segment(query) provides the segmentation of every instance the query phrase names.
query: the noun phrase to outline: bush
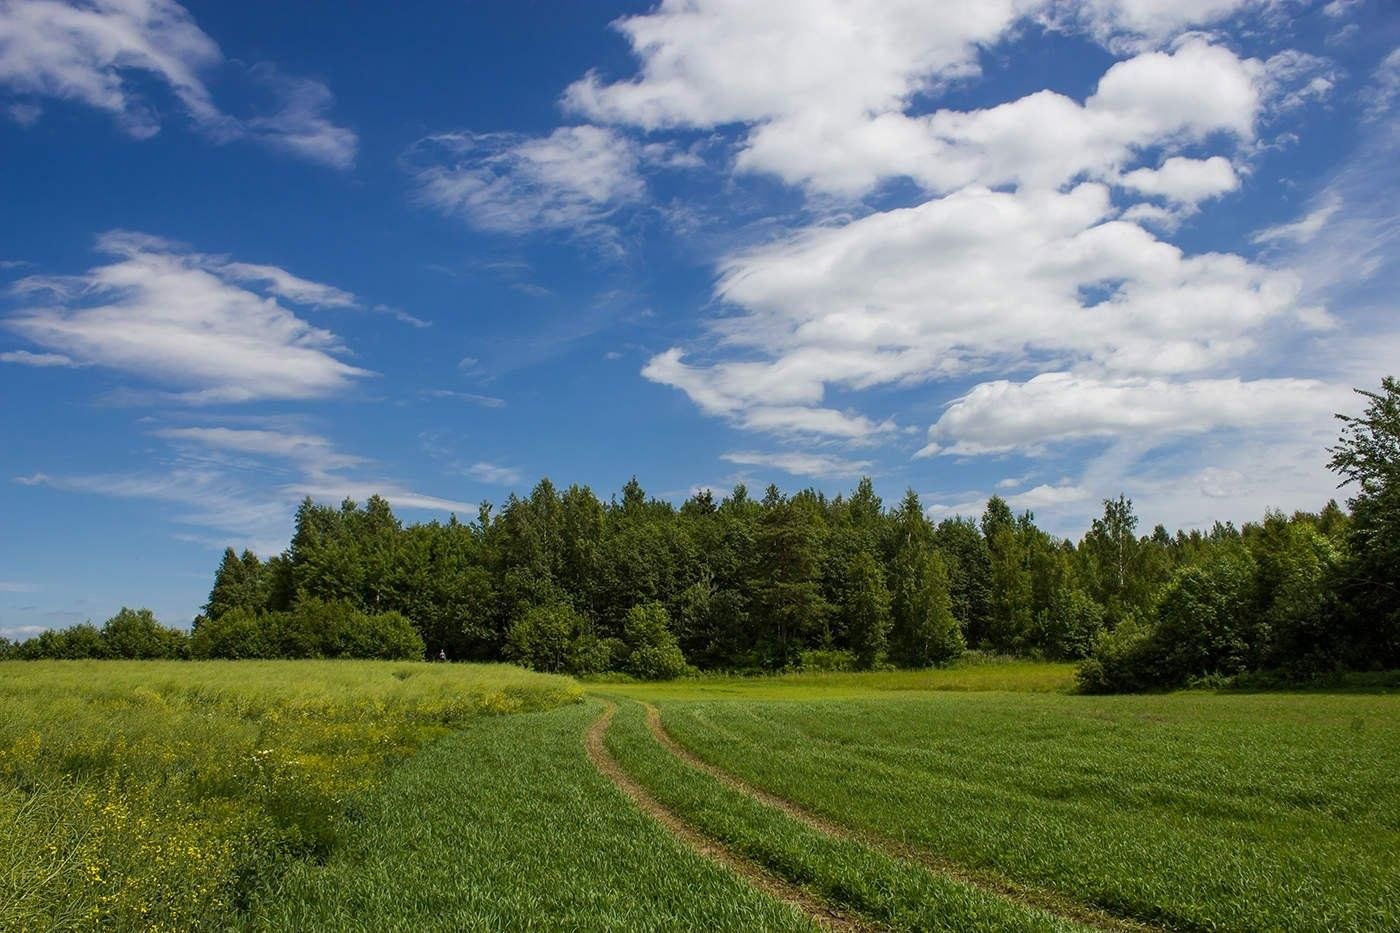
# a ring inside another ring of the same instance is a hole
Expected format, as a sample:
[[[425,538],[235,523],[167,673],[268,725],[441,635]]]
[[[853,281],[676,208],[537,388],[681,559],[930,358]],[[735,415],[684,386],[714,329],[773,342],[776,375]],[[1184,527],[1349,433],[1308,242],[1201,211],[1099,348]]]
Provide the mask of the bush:
[[[344,615],[339,629],[337,650],[333,657],[391,660],[421,659],[426,651],[424,642],[410,621],[400,613],[388,612],[371,615],[353,612]]]
[[[653,602],[635,606],[625,615],[623,638],[629,653],[624,666],[626,672],[642,680],[658,680],[671,679],[687,673],[691,670],[669,625],[669,616],[661,604]]]
[[[856,669],[857,660],[853,652],[842,650],[808,650],[802,652],[800,656],[800,665],[803,671],[822,672],[848,672]]]
[[[573,608],[562,602],[530,607],[511,627],[506,639],[506,654],[512,660],[540,672],[559,673],[569,671],[577,658],[576,644],[585,633],[585,621]]]
[[[276,649],[268,634],[267,613],[258,613],[246,608],[238,608],[226,612],[217,618],[203,618],[196,621],[191,637],[191,656],[202,659],[257,659],[277,657]]]
[[[1102,635],[1097,641],[1093,655],[1081,663],[1075,675],[1080,689],[1084,693],[1142,692],[1161,685],[1155,657],[1154,629],[1151,625],[1129,615],[1113,630]]]
[[[1040,612],[1036,618],[1033,640],[1050,660],[1087,658],[1093,650],[1096,640],[1104,629],[1105,609],[1081,589],[1065,587],[1055,592],[1048,607]]]
[[[184,631],[161,625],[149,609],[134,610],[124,607],[105,623],[101,631],[101,635],[106,645],[108,657],[127,659],[175,659],[189,657],[189,637]]]
[[[71,660],[100,659],[108,657],[107,645],[99,630],[88,621],[62,630],[47,630],[19,645],[16,650],[16,657],[26,660]]]
[[[1207,565],[1187,567],[1178,571],[1162,592],[1157,611],[1158,623],[1153,638],[1159,661],[1161,686],[1177,686],[1191,677],[1212,674],[1233,675],[1255,667],[1262,650],[1262,633],[1253,609],[1254,583],[1254,563],[1246,556],[1222,555]]]
[[[421,659],[424,653],[424,643],[410,622],[397,612],[368,615],[343,602],[302,598],[290,612],[256,612],[246,609],[231,609],[215,619],[200,619],[192,636],[191,653],[198,658],[244,659],[261,658],[350,658],[396,660]]]

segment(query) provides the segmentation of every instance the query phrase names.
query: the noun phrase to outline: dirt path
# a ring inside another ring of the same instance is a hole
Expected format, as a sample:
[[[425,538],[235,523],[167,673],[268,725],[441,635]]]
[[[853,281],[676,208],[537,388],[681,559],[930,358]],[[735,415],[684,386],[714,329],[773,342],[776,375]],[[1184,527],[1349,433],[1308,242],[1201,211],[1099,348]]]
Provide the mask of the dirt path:
[[[607,708],[590,728],[585,737],[586,750],[593,764],[644,812],[690,849],[732,871],[747,883],[761,890],[770,896],[794,907],[819,926],[829,930],[872,931],[879,929],[832,907],[813,897],[802,889],[774,875],[700,832],[662,804],[625,772],[607,749],[604,739],[616,709],[615,703],[606,700]]]
[[[1066,920],[1103,930],[1124,931],[1155,931],[1162,929],[1136,920],[1116,916],[1049,891],[1021,886],[1003,878],[971,871],[918,848],[868,832],[844,826],[810,811],[793,802],[751,784],[701,759],[674,739],[666,729],[656,708],[644,703],[648,726],[655,739],[672,754],[690,766],[715,778],[730,788],[778,810],[809,827],[829,836],[858,842],[905,861],[910,861],[957,881],[974,886],[1027,907],[1037,908]]]

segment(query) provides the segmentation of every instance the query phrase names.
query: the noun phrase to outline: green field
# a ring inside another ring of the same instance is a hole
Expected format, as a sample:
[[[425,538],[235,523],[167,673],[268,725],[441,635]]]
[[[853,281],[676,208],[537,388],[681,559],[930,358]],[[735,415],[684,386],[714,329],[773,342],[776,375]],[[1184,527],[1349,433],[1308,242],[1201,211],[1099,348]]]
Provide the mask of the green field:
[[[1236,694],[1193,691],[1142,697],[1077,697],[1067,665],[971,662],[940,671],[692,679],[659,684],[581,683],[504,666],[371,662],[49,662],[0,666],[0,928],[517,929],[814,929],[1058,930],[1096,928],[1375,930],[1400,926],[1400,696],[1382,691]],[[645,813],[590,761],[583,737],[612,703],[617,706],[601,744],[655,809]],[[645,703],[657,709],[671,748],[648,728]]]

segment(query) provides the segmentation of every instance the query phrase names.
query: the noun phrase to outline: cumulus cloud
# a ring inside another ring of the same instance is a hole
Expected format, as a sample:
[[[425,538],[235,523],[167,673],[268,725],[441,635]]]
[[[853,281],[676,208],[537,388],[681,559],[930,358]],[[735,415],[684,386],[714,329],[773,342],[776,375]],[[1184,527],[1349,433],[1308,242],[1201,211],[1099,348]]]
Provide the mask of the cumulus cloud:
[[[177,387],[183,400],[194,402],[238,402],[259,399],[311,398],[339,393],[370,373],[338,359],[346,350],[333,333],[310,324],[282,304],[338,307],[353,298],[343,291],[297,277],[277,267],[244,264],[190,251],[160,238],[116,230],[98,238],[98,250],[115,260],[76,276],[31,276],[16,283],[15,292],[24,307],[4,322],[6,327],[33,343],[73,361],[113,368],[145,380]]]
[[[930,191],[944,192],[971,185],[1053,188],[1079,177],[1111,178],[1143,148],[1162,145],[1181,146],[1222,132],[1241,140],[1252,139],[1261,101],[1262,64],[1201,40],[1189,40],[1170,52],[1148,52],[1111,66],[1092,95],[1082,103],[1047,89],[998,106],[972,111],[941,110],[923,117],[890,112],[856,123],[833,120],[827,110],[754,129],[736,163],[742,169],[772,173],[786,181],[837,194],[858,195],[889,178],[909,177]]]
[[[446,214],[459,216],[481,229],[516,234],[542,230],[558,230],[581,234],[595,233],[620,206],[642,199],[646,187],[638,171],[639,154],[635,142],[608,128],[585,125],[558,128],[546,137],[529,137],[507,133],[453,133],[433,135],[417,142],[405,155],[404,163],[418,187],[419,199]]]
[[[953,401],[929,431],[930,443],[920,453],[968,455],[1034,450],[1048,443],[1086,438],[1121,438],[1146,437],[1157,441],[1173,435],[1200,434],[1223,428],[1246,429],[1257,427],[1269,430],[1280,424],[1324,419],[1346,401],[1345,392],[1317,380],[1284,378],[1243,380],[1237,378],[1170,381],[1159,379],[1130,379],[1108,380],[1064,372],[1043,373],[1021,384],[1002,380],[979,384],[969,393]]]
[[[1213,22],[1248,4],[1230,0],[1165,3],[1119,0],[1073,5],[1022,0],[928,3],[912,0],[872,3],[819,0],[779,4],[668,0],[648,14],[623,18],[614,25],[628,39],[641,64],[634,79],[609,82],[592,72],[565,90],[565,106],[598,122],[636,126],[648,130],[748,125],[736,165],[829,193],[859,196],[886,178],[910,177],[934,191],[966,184],[999,184],[998,179],[1062,179],[1119,162],[1134,149],[1172,133],[1184,140],[1222,128],[1247,138],[1252,129],[1265,67],[1193,38],[1170,52],[1153,51],[1150,46],[1189,25]],[[1082,105],[1049,90],[985,111],[914,116],[908,113],[918,96],[978,73],[978,49],[996,43],[1029,16],[1062,28],[1082,29],[1104,41],[1128,34],[1145,54],[1110,71],[1094,98]]]
[[[737,451],[722,454],[721,459],[731,463],[746,466],[771,467],[793,475],[819,477],[847,477],[859,475],[869,471],[873,465],[869,460],[852,460],[821,454],[798,452],[777,452]]]
[[[352,130],[333,124],[324,114],[334,100],[326,85],[310,79],[280,77],[270,65],[254,66],[252,78],[268,85],[279,103],[274,114],[242,120],[223,111],[214,101],[205,76],[226,62],[216,42],[201,30],[185,8],[171,0],[11,0],[0,6],[0,86],[23,98],[9,107],[10,115],[22,124],[34,123],[42,113],[31,98],[56,98],[80,103],[110,113],[133,138],[148,138],[161,130],[162,116],[142,86],[154,82],[163,85],[189,119],[207,135],[219,142],[248,138],[333,167],[344,168],[352,164],[358,140]]]
[[[1229,160],[1218,155],[1205,159],[1175,157],[1167,158],[1158,169],[1140,168],[1122,175],[1118,183],[1148,195],[1159,196],[1172,203],[1193,207],[1201,202],[1239,188],[1239,179]]]

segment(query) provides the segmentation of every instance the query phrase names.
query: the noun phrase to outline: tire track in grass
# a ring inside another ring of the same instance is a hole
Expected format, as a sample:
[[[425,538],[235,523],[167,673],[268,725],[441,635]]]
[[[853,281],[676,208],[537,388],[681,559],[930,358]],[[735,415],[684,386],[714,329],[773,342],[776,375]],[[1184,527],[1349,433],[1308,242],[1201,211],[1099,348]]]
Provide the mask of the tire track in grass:
[[[626,772],[606,748],[605,737],[617,708],[615,703],[606,700],[607,704],[603,713],[588,730],[585,739],[586,752],[596,768],[644,812],[680,841],[702,856],[724,866],[745,881],[772,897],[793,907],[824,929],[844,931],[874,931],[880,929],[818,900],[799,887],[771,873],[700,832],[662,804]]]
[[[1065,920],[1104,930],[1140,933],[1165,929],[1133,918],[1119,916],[1050,891],[1020,885],[1004,878],[972,871],[924,850],[874,833],[845,826],[806,809],[790,800],[775,795],[705,761],[678,742],[667,730],[655,705],[644,703],[648,727],[653,736],[666,750],[689,766],[825,835],[861,843],[899,859],[915,863],[954,880],[1029,907],[1037,908]]]

